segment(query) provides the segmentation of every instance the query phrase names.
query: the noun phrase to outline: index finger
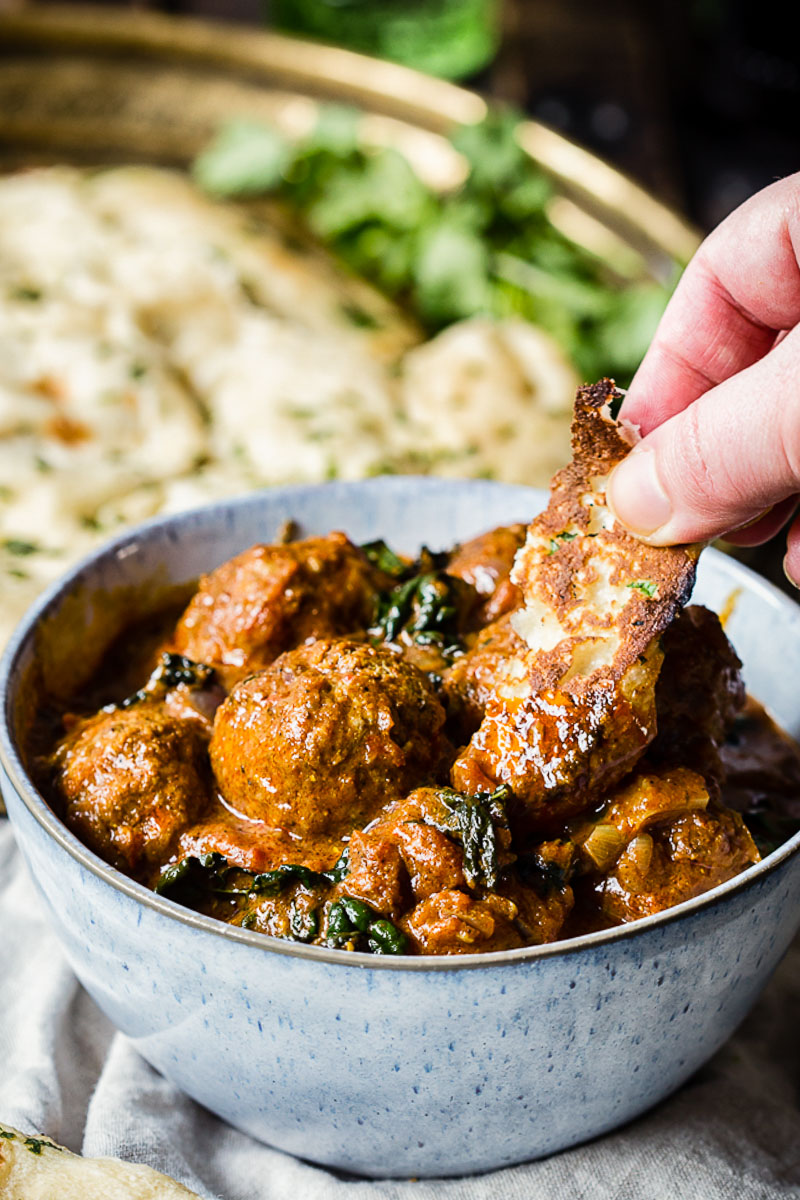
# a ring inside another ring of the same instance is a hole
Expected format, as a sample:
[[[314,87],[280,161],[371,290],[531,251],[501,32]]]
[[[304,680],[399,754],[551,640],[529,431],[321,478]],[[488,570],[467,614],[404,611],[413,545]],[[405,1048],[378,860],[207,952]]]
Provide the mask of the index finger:
[[[780,331],[793,328],[800,319],[800,172],[761,191],[736,210],[707,237],[688,266],[666,310],[651,345],[636,374],[622,408],[622,415],[640,426],[645,434],[688,406],[702,394],[759,360],[772,346]]]

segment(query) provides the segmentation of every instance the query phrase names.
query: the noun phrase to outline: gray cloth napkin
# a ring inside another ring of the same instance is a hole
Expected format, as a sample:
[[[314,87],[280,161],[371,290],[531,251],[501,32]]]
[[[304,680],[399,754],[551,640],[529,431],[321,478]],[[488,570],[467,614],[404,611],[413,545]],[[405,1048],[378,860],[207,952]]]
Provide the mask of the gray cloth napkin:
[[[800,1195],[800,942],[792,948],[752,1014],[727,1046],[674,1097],[620,1131],[548,1159],[488,1174],[458,1179],[377,1181],[348,1178],[273,1150],[232,1129],[180,1093],[140,1058],[125,1037],[115,1032],[70,971],[45,920],[6,820],[0,820],[0,1120],[28,1131],[44,1133],[85,1155],[107,1155],[145,1163],[171,1175],[209,1200],[463,1200],[759,1200]]]

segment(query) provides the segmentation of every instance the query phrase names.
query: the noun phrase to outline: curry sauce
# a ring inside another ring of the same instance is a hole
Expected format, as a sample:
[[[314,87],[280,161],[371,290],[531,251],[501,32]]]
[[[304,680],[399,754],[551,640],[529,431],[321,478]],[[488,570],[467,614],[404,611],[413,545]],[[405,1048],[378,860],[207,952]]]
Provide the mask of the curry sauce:
[[[524,650],[512,620],[522,601],[510,571],[526,529],[520,524],[491,531],[451,550],[405,559],[380,542],[358,547],[342,533],[250,548],[202,579],[183,610],[143,636],[139,626],[117,641],[92,685],[60,712],[41,764],[41,781],[54,807],[85,844],[111,864],[160,893],[227,922],[295,941],[388,954],[452,954],[486,952],[545,943],[656,913],[732,878],[800,827],[800,751],[745,694],[739,661],[715,614],[695,605],[682,610],[654,645],[655,713],[643,723],[632,692],[578,701],[566,691],[526,696],[508,720]]]

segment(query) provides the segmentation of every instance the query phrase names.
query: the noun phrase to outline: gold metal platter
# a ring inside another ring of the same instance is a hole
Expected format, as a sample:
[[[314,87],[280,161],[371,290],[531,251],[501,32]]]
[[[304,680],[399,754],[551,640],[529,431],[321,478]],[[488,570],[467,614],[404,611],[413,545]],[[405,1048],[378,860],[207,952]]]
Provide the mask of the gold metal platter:
[[[185,166],[224,120],[237,115],[270,120],[289,133],[301,134],[313,125],[320,101],[353,103],[363,110],[362,132],[365,143],[390,144],[403,151],[428,184],[444,189],[458,185],[465,166],[445,137],[455,125],[479,121],[486,113],[486,101],[475,93],[397,65],[334,48],[253,29],[137,11],[116,11],[78,6],[58,6],[0,17],[0,170],[36,163],[147,162]],[[625,277],[670,280],[696,249],[700,236],[678,216],[608,164],[538,122],[525,122],[519,132],[520,142],[554,182],[558,193],[551,216],[566,232],[618,268]]]

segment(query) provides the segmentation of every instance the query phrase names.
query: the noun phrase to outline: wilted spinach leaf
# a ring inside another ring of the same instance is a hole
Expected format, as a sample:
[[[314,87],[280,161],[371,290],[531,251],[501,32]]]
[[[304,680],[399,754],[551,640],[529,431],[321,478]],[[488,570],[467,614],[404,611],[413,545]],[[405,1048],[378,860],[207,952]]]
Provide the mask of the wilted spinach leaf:
[[[164,652],[145,686],[123,700],[120,704],[120,708],[127,708],[146,699],[153,697],[168,689],[182,685],[192,688],[200,689],[212,682],[215,676],[215,669],[176,653]]]
[[[369,905],[355,897],[343,896],[330,907],[327,926],[327,942],[329,946],[338,947],[351,944],[354,949],[379,954],[403,954],[407,946],[407,936],[391,922],[378,916]]]
[[[503,784],[491,793],[480,793],[470,796],[448,788],[438,789],[437,794],[444,804],[447,814],[441,821],[434,821],[426,816],[426,822],[453,837],[462,845],[464,856],[464,872],[471,886],[495,887],[499,877],[497,829],[506,825],[505,807],[511,790]]]

